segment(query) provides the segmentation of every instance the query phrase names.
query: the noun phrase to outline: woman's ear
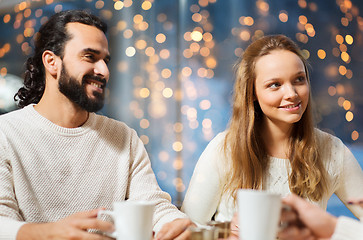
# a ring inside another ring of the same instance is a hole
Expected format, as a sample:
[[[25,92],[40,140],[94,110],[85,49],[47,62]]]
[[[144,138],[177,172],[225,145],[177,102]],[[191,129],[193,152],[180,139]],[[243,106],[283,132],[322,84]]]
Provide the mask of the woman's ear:
[[[43,52],[42,57],[43,64],[46,72],[48,72],[50,75],[55,76],[57,75],[59,67],[59,57],[49,50],[47,50]]]

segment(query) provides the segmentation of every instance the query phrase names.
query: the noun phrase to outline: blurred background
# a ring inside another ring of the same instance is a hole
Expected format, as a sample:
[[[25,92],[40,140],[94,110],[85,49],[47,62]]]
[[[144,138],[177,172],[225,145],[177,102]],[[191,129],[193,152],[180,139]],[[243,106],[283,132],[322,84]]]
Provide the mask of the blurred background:
[[[341,138],[362,165],[363,159],[363,54],[363,1],[359,0],[156,0],[71,0],[67,1],[45,0],[0,0],[0,114],[17,109],[12,97],[22,84],[22,76],[26,59],[33,54],[33,39],[41,24],[56,12],[69,9],[87,9],[105,20],[109,26],[108,36],[112,60],[110,64],[111,76],[107,91],[107,103],[100,113],[125,122],[137,131],[149,154],[158,181],[162,189],[170,193],[174,204],[181,205],[197,160],[209,141],[218,133],[226,129],[231,113],[231,101],[234,78],[233,66],[245,49],[255,38],[270,34],[285,34],[298,43],[310,65],[311,86],[316,112],[316,123],[318,127]],[[338,198],[334,197],[329,202],[328,210],[335,215],[351,215]]]

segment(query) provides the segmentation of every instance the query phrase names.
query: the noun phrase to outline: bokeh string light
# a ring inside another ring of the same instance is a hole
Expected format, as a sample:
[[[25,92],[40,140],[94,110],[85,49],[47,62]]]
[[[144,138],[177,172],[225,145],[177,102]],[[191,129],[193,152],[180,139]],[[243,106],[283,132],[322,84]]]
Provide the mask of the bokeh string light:
[[[113,60],[110,64],[111,70],[111,80],[107,91],[108,99],[103,113],[126,122],[130,126],[136,129],[149,154],[160,185],[173,196],[175,203],[179,204],[188,185],[195,163],[208,142],[219,132],[223,131],[227,126],[230,113],[231,92],[233,84],[232,64],[242,55],[245,48],[254,40],[264,35],[282,33],[288,35],[302,47],[304,56],[312,65],[312,89],[316,104],[318,125],[325,130],[337,135],[349,144],[361,144],[362,120],[361,116],[363,101],[359,96],[360,83],[363,46],[362,42],[363,22],[361,15],[363,4],[358,5],[349,0],[324,1],[290,0],[275,2],[264,0],[251,1],[203,0],[194,1],[186,0],[120,0],[42,1],[43,5],[34,0],[17,3],[11,11],[3,12],[0,19],[3,35],[0,39],[0,87],[6,85],[6,76],[11,73],[21,76],[19,67],[33,52],[33,39],[37,30],[53,13],[72,8],[85,8],[99,15],[108,22],[110,45]]]

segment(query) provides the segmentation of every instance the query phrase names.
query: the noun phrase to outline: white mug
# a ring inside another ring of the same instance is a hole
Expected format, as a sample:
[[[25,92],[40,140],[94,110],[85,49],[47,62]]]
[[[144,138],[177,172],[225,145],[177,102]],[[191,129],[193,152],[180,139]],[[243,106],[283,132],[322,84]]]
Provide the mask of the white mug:
[[[101,215],[108,215],[112,217],[114,221],[116,231],[108,235],[119,240],[148,240],[152,239],[153,224],[152,222],[155,204],[151,202],[141,201],[123,201],[121,202],[114,202],[113,207],[113,211],[103,210],[99,211],[98,216],[99,219]]]
[[[239,189],[237,195],[238,193],[238,204],[239,238],[241,240],[275,240],[277,234],[279,223],[281,211],[282,202],[281,201],[281,196],[278,194],[269,193],[265,191],[245,189]]]

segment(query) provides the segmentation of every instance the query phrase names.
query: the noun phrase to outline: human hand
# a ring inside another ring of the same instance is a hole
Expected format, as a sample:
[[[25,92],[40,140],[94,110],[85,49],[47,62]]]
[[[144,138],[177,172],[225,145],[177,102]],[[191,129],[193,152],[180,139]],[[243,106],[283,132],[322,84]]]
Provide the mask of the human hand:
[[[190,235],[190,231],[186,229],[190,226],[197,226],[189,219],[185,218],[183,219],[176,219],[173,221],[165,224],[162,228],[157,234],[155,238],[155,240],[169,240],[173,239],[178,240],[184,240],[189,239]]]
[[[76,240],[80,240],[84,239],[91,240],[101,240],[112,239],[98,234],[87,232],[88,229],[96,229],[100,230],[104,232],[111,232],[115,230],[113,224],[108,222],[97,219],[97,214],[100,209],[96,209],[94,210],[77,213],[53,223],[29,223],[22,226],[19,230],[17,236],[17,240],[24,240],[22,239],[31,240],[41,240],[45,239],[58,240],[65,240],[69,239]]]
[[[325,238],[330,238],[334,232],[337,220],[335,217],[329,214],[318,207],[304,200],[296,195],[293,194],[283,199],[283,203],[291,207],[293,209],[287,211],[283,210],[281,217],[281,222],[287,223],[286,227],[280,230],[278,237],[285,240],[295,240]]]

